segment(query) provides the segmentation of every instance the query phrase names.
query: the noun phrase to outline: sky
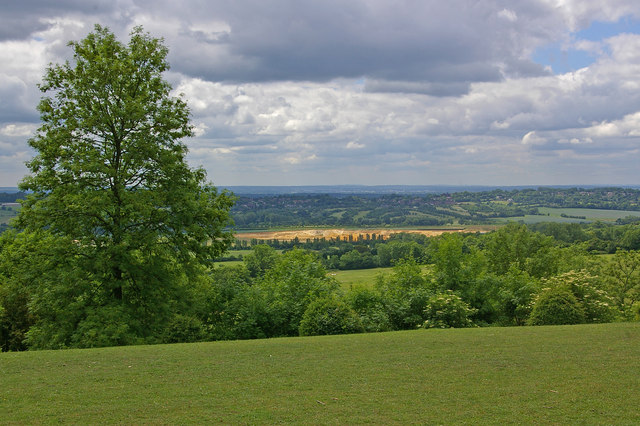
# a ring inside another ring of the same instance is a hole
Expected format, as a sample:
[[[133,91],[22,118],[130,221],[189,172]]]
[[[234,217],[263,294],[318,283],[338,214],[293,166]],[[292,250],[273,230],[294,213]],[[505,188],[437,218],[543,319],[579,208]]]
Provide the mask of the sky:
[[[640,4],[633,0],[184,0],[4,0],[0,18],[0,187],[13,187],[28,173],[24,163],[35,154],[26,143],[40,125],[36,107],[42,94],[37,87],[48,64],[72,59],[68,41],[82,39],[98,24],[108,27],[124,43],[133,27],[140,25],[169,48],[170,71],[165,74],[176,95],[183,94],[190,108],[196,136],[187,140],[189,164],[204,167],[214,185],[337,185],[342,184],[389,185],[638,185],[640,178]]]

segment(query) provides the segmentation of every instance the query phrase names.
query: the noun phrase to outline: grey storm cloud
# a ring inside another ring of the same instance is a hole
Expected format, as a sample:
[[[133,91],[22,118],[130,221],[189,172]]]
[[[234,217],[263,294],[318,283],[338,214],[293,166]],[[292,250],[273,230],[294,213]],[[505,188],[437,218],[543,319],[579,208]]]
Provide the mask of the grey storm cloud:
[[[18,40],[26,38],[34,33],[46,30],[54,24],[47,19],[54,19],[71,13],[83,16],[96,16],[112,14],[117,9],[117,2],[112,0],[91,0],[87,1],[81,0],[8,0],[3,2],[0,17],[0,40]]]
[[[339,1],[303,2],[295,0],[241,1],[217,3],[202,3],[197,13],[193,8],[175,12],[183,15],[188,23],[169,41],[181,47],[173,50],[174,69],[189,75],[216,81],[238,82],[275,81],[327,81],[332,79],[365,77],[372,80],[367,90],[427,93],[437,96],[466,93],[470,83],[481,81],[499,81],[506,75],[543,75],[545,70],[522,53],[531,50],[558,31],[559,22],[551,7],[539,1],[414,1]],[[213,55],[196,55],[197,50],[208,51]]]

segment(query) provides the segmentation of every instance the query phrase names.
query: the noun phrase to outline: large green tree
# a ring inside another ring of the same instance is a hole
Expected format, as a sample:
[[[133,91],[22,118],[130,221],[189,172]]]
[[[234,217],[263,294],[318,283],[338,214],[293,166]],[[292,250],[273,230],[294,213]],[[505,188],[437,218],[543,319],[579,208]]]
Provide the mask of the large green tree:
[[[23,232],[46,232],[58,238],[56,248],[49,256],[69,256],[65,262],[51,262],[59,268],[55,282],[45,276],[32,284],[32,305],[35,316],[31,339],[34,346],[48,346],[49,330],[56,330],[55,323],[65,316],[64,304],[73,304],[76,317],[67,326],[69,333],[56,337],[54,346],[86,346],[154,340],[173,316],[189,306],[190,283],[200,275],[205,264],[225,251],[233,238],[228,229],[232,197],[207,183],[203,168],[190,168],[186,161],[187,147],[181,140],[192,135],[189,109],[181,97],[172,96],[170,86],[162,75],[169,67],[166,59],[168,51],[162,40],[151,36],[138,27],[132,30],[128,44],[120,42],[107,28],[96,26],[94,31],[81,41],[68,43],[73,51],[73,61],[48,67],[40,88],[44,95],[39,105],[42,125],[28,144],[38,153],[27,165],[31,173],[20,183],[20,189],[28,193],[15,226]],[[112,338],[96,338],[114,319],[119,325]],[[68,296],[68,300],[54,302],[49,298]],[[59,312],[51,312],[51,306],[56,306]],[[61,285],[70,286],[64,292]]]

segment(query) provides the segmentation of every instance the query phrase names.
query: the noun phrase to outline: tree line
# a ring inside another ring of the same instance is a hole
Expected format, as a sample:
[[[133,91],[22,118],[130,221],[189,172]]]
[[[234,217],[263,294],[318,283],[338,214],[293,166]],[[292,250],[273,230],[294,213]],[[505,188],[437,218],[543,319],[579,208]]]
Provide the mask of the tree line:
[[[330,274],[321,250],[315,251],[298,247],[281,251],[264,244],[255,245],[239,265],[215,264],[183,288],[183,303],[170,309],[172,313],[162,324],[156,335],[142,339],[114,314],[98,321],[99,327],[84,323],[74,325],[82,302],[69,303],[69,294],[56,292],[56,302],[41,294],[34,299],[29,290],[12,281],[0,294],[0,344],[4,350],[96,346],[139,343],[162,343],[385,331],[419,328],[591,323],[640,320],[640,252],[619,249],[615,254],[606,256],[590,253],[580,244],[568,244],[515,223],[488,234],[451,234],[421,239],[406,235],[378,246],[379,252],[398,250],[403,254],[391,261],[393,273],[378,276],[373,282],[345,289]],[[0,258],[18,265],[21,253],[9,249]],[[45,266],[35,261],[28,270],[34,276],[47,272]]]
[[[416,195],[400,194],[374,195],[370,194],[304,194],[239,196],[232,210],[237,229],[266,229],[281,226],[357,226],[361,227],[390,225],[399,226],[438,226],[456,224],[478,224],[493,223],[497,218],[516,217],[531,214],[539,214],[538,207],[584,208],[640,211],[640,190],[625,188],[542,188],[505,191],[498,189],[490,191]]]
[[[404,233],[393,234],[386,240],[375,234],[365,234],[346,238],[316,238],[303,240],[297,239],[286,241],[274,239],[259,241],[255,239],[249,242],[239,240],[231,247],[231,251],[225,256],[227,260],[236,260],[240,258],[233,256],[233,250],[241,250],[260,244],[267,245],[278,250],[288,250],[299,248],[316,252],[325,268],[333,270],[342,270],[365,269],[392,266],[396,261],[411,256],[419,262],[431,262],[430,242],[434,240],[423,235]],[[618,219],[615,223],[564,223],[546,222],[524,225],[528,230],[553,238],[555,244],[561,247],[571,247],[586,254],[613,254],[620,250],[635,251],[640,250],[640,218]],[[463,233],[463,239],[474,238],[473,234]]]

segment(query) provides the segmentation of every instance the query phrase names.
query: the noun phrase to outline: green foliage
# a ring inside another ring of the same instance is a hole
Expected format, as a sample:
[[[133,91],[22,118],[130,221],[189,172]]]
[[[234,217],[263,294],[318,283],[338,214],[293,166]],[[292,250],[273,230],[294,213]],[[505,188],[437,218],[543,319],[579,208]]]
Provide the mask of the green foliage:
[[[365,332],[375,332],[390,331],[392,327],[387,310],[385,305],[385,301],[381,294],[377,291],[366,287],[355,287],[346,293],[345,298],[346,302],[358,315],[363,328]]]
[[[543,288],[533,301],[533,308],[528,323],[533,325],[552,324],[597,323],[614,321],[619,315],[619,311],[615,306],[614,300],[606,291],[602,282],[598,277],[594,277],[584,270],[572,271],[542,281]]]
[[[609,262],[608,262],[601,268],[600,272],[603,276],[605,283],[605,287],[609,295],[613,298],[613,302],[618,309],[622,312],[624,318],[631,320],[635,317],[634,308],[640,301],[640,251],[618,251]]]
[[[458,234],[445,234],[438,239],[433,248],[433,256],[435,267],[436,280],[440,289],[457,290],[462,286],[464,281],[463,262],[463,244],[462,237]]]
[[[327,277],[327,272],[316,254],[301,250],[295,249],[282,255],[275,266],[267,271],[264,277],[257,284],[263,293],[265,298],[270,325],[267,331],[267,336],[294,336],[298,334],[299,325],[303,315],[307,308],[315,299],[327,296],[338,291],[340,286],[334,279]]]
[[[409,258],[400,261],[394,266],[392,274],[379,277],[375,287],[383,299],[393,329],[411,329],[424,322],[424,307],[428,299],[433,293],[433,287],[431,282],[422,272],[421,268],[414,259]]]
[[[587,323],[600,323],[614,321],[620,312],[614,307],[614,299],[607,293],[602,282],[598,277],[594,277],[584,270],[572,271],[550,278],[544,282],[544,286],[564,286],[570,290],[575,297],[584,312],[584,321]]]
[[[270,246],[262,244],[252,246],[251,253],[244,256],[243,260],[247,269],[252,277],[262,277],[266,272],[269,269],[275,265],[277,258],[277,252]]]
[[[537,280],[531,277],[525,272],[519,270],[513,265],[505,276],[493,276],[499,283],[499,288],[497,297],[500,308],[501,317],[497,323],[505,325],[524,325],[529,317],[533,305],[533,301],[539,291],[539,284]]]
[[[333,295],[315,299],[314,301],[310,303],[304,313],[299,326],[299,333],[301,336],[322,335],[349,334],[363,332],[364,329],[359,317],[348,305]]]
[[[29,297],[28,282],[22,282],[15,279],[13,268],[19,265],[22,260],[22,253],[16,253],[12,248],[14,235],[6,233],[0,237],[0,351],[14,351],[26,349],[25,339],[26,333],[33,322],[33,318],[29,311],[28,306]]]
[[[575,324],[583,323],[585,319],[584,309],[569,288],[565,286],[555,286],[551,287],[543,288],[535,300],[531,314],[528,320],[528,325],[552,325]]]
[[[339,260],[338,268],[342,270],[367,269],[375,267],[376,263],[372,255],[368,252],[361,253],[355,249],[342,255]]]
[[[50,313],[46,313],[44,299],[55,301],[57,287],[66,277],[61,272],[62,266],[74,264],[76,245],[63,238],[54,236],[44,231],[29,233],[18,233],[11,231],[0,236],[0,304],[5,310],[0,322],[0,346],[5,350],[26,350],[27,331],[44,315],[58,315],[61,321],[66,321],[74,314],[71,309],[67,312],[63,309]],[[50,282],[56,285],[44,295],[39,290],[42,282]],[[81,285],[80,281],[75,286]]]
[[[425,328],[457,328],[470,327],[474,325],[471,319],[476,310],[472,308],[451,290],[449,290],[444,293],[435,294],[428,299],[425,310],[425,320],[422,326]]]
[[[167,326],[162,340],[165,343],[188,343],[201,341],[205,339],[206,335],[201,321],[195,317],[177,314],[169,322]]]
[[[505,281],[503,277],[498,277],[493,274],[488,274],[482,273],[475,277],[462,288],[459,293],[460,297],[474,309],[473,321],[479,325],[485,325],[503,323],[509,323],[504,312],[503,302],[501,299],[501,292],[505,286]]]
[[[185,160],[187,148],[180,140],[192,134],[187,106],[182,99],[169,96],[171,87],[161,76],[168,69],[166,48],[159,39],[153,38],[138,28],[134,29],[127,45],[118,41],[108,29],[98,26],[84,40],[69,43],[74,53],[73,62],[48,67],[40,88],[45,95],[39,105],[42,124],[29,144],[38,154],[27,164],[31,173],[19,184],[22,191],[28,191],[15,225],[22,232],[42,239],[43,248],[28,256],[30,263],[42,262],[48,268],[29,285],[29,306],[35,322],[27,336],[31,347],[93,346],[159,340],[168,321],[182,309],[188,309],[188,285],[202,275],[201,267],[220,255],[232,241],[232,234],[224,229],[230,224],[231,197],[206,183],[204,169],[190,169]],[[12,272],[12,280],[25,283],[32,271],[22,268]],[[113,318],[114,326],[105,327]]]
[[[501,275],[506,274],[513,265],[517,270],[523,271],[534,277],[546,277],[554,275],[558,270],[558,258],[556,249],[554,248],[553,239],[528,230],[526,226],[511,223],[491,234],[486,245],[486,255],[491,272]]]
[[[50,345],[54,342],[60,342],[60,346],[79,347],[95,347],[118,346],[145,342],[138,338],[132,326],[133,321],[122,306],[114,304],[106,306],[94,307],[87,307],[79,318],[79,322],[74,328],[72,323],[67,325],[70,336],[68,343],[64,334],[59,335],[51,328],[58,324],[53,321],[46,323],[40,322],[28,332],[28,341],[32,347],[37,348],[55,347]],[[57,340],[51,338],[60,336]]]
[[[576,223],[564,223],[542,222],[544,223],[533,224],[528,226],[529,229],[535,232],[539,232],[545,235],[552,236],[557,241],[567,244],[574,244],[578,242],[583,242],[589,240],[589,235],[585,231],[584,227]]]
[[[249,339],[266,337],[266,331],[271,327],[265,298],[263,293],[259,287],[254,285],[247,269],[242,266],[231,267],[225,266],[216,268],[212,271],[210,277],[211,283],[205,294],[205,307],[202,314],[205,326],[208,330],[208,338],[214,340]]]
[[[384,244],[378,244],[376,247],[379,260],[379,266],[384,267],[391,266],[399,260],[411,257],[419,261],[425,257],[424,247],[415,241],[391,241]]]

